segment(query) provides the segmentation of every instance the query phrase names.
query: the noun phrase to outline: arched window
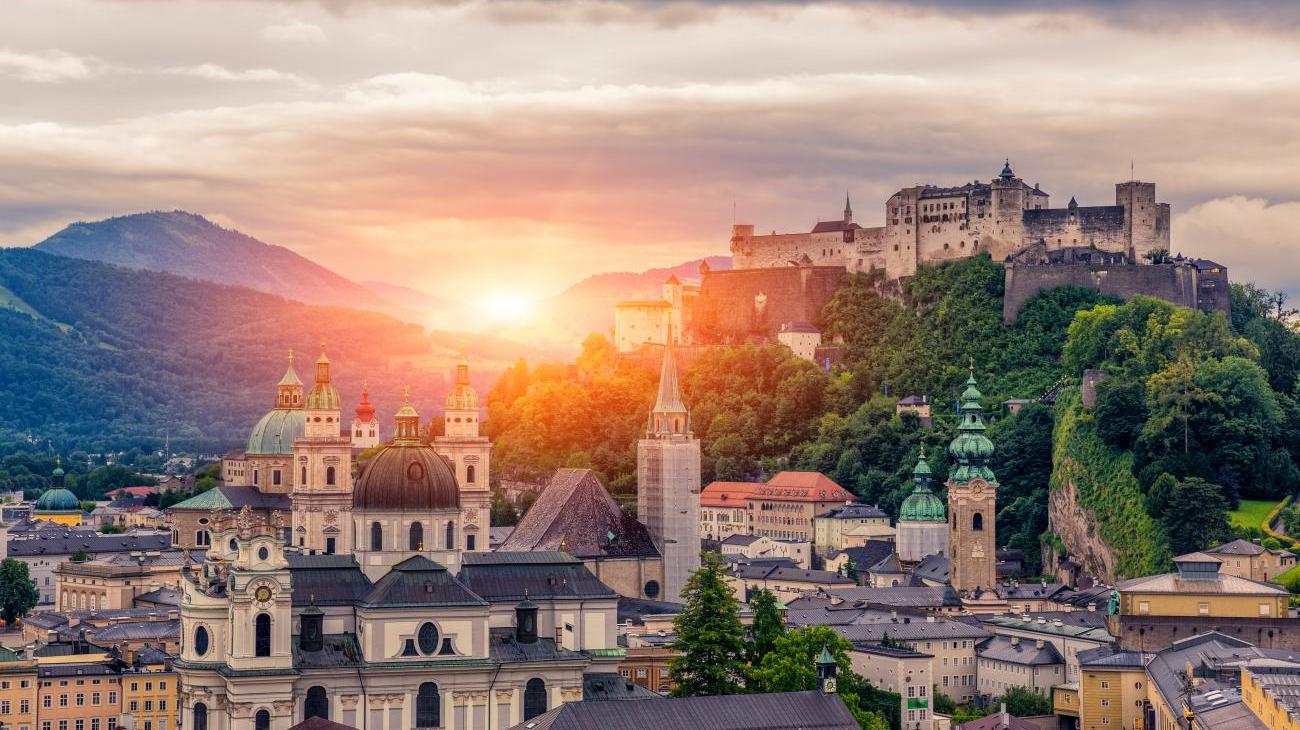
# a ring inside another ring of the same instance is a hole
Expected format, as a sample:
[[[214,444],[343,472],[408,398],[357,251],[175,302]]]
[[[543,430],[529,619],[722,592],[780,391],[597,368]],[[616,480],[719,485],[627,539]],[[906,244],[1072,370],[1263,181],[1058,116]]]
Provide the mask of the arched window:
[[[336,469],[333,465],[326,468],[326,484],[331,486],[336,484]]]
[[[409,550],[422,550],[424,541],[422,523],[417,521],[410,526],[409,537]]]
[[[313,717],[319,717],[323,719],[329,719],[329,708],[328,699],[324,687],[320,686],[312,686],[307,692],[304,704],[304,719],[309,719]]]
[[[271,618],[269,614],[262,613],[257,616],[255,622],[255,657],[269,657],[271,654]]]
[[[474,484],[476,481],[476,465],[468,465],[466,468],[466,484]]]
[[[201,529],[196,532],[196,544],[199,546],[210,546],[211,542],[210,533],[206,530]]]
[[[300,486],[306,486],[307,480],[307,470],[306,466],[302,466],[301,471]]]
[[[416,728],[430,728],[441,727],[440,699],[438,686],[431,682],[421,683],[418,689],[416,707]]]
[[[193,717],[192,730],[207,730],[207,707],[205,703],[200,702],[193,705]]]
[[[370,534],[370,546],[372,551],[381,551],[383,548],[383,537],[381,524],[377,521],[371,523]]]
[[[206,627],[200,626],[195,630],[194,639],[194,652],[196,656],[203,656],[207,653],[209,646],[209,635]]]
[[[255,715],[255,725],[254,730],[270,730],[270,715],[269,711],[265,709],[260,709]]]
[[[446,525],[445,536],[445,545],[446,549],[451,550],[455,548],[456,541],[455,538],[455,529],[454,522],[448,521]]]
[[[547,696],[545,682],[540,678],[532,678],[526,683],[523,700],[523,718],[526,721],[547,712]]]
[[[983,531],[983,518],[981,513],[975,512],[972,518],[972,529],[976,531]]]

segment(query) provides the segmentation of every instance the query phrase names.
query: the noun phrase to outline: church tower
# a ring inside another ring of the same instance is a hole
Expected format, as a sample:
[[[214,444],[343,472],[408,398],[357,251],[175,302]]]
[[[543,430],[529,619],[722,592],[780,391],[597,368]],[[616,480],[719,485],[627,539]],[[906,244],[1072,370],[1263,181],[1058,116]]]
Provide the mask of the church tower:
[[[304,406],[305,424],[303,436],[293,441],[295,480],[291,495],[293,514],[292,534],[295,546],[328,554],[352,552],[352,541],[350,512],[352,503],[351,439],[341,433],[341,404],[339,395],[331,380],[331,363],[323,349],[315,364],[315,382],[306,397]]]
[[[670,331],[665,349],[657,399],[648,419],[647,434],[638,443],[638,519],[643,522],[663,557],[665,582],[663,600],[680,603],[681,592],[690,576],[700,565],[700,441],[692,435],[689,413],[681,398],[675,362],[673,341]]]
[[[366,449],[375,447],[380,443],[379,430],[379,424],[375,414],[377,409],[368,401],[368,385],[363,385],[362,398],[355,411],[355,416],[351,425],[351,440],[353,448],[360,449]]]
[[[995,476],[987,464],[994,451],[993,443],[984,435],[985,427],[979,401],[982,396],[976,385],[972,363],[971,372],[961,399],[959,432],[950,445],[949,452],[956,465],[947,481],[949,522],[948,550],[950,582],[957,591],[971,594],[996,588],[996,494],[998,486]]]
[[[932,473],[923,450],[913,472],[914,490],[902,503],[897,524],[897,551],[900,562],[915,564],[931,555],[942,555],[947,554],[948,526],[943,502],[930,489]]]
[[[467,551],[487,551],[489,547],[488,533],[491,501],[490,480],[491,442],[480,434],[480,416],[478,394],[469,382],[468,365],[462,349],[460,361],[456,367],[454,383],[444,402],[444,435],[433,439],[434,450],[450,462],[455,473],[460,493],[462,544]]]

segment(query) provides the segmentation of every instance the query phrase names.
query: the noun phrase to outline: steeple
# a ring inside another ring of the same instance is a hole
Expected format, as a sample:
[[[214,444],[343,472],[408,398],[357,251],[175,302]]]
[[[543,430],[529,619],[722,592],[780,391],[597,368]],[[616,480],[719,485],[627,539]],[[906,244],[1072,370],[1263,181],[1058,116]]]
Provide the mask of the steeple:
[[[944,522],[946,518],[943,502],[930,490],[932,472],[925,455],[923,445],[921,454],[913,471],[913,492],[905,499],[900,508],[899,521],[931,521]]]
[[[277,394],[276,409],[299,409],[303,407],[303,384],[293,366],[294,357],[293,350],[289,349],[288,366],[281,380],[277,386]]]
[[[1004,167],[999,175],[1003,179],[1010,179],[1015,176],[1009,162],[1009,158],[1006,158],[1004,162]]]
[[[420,445],[419,414],[410,403],[409,386],[404,389],[403,404],[395,414],[396,430],[394,436],[394,445]]]
[[[853,216],[850,199],[848,192],[846,190],[846,196],[844,212],[844,223],[847,224],[852,223]]]
[[[56,455],[56,466],[52,473],[52,488],[63,488],[65,483],[65,471],[61,468],[61,455]]]
[[[650,437],[675,434],[686,434],[690,433],[689,413],[681,398],[675,361],[672,331],[671,324],[668,329],[664,357],[662,363],[657,400],[650,415],[649,432]]]
[[[340,399],[337,391],[331,382],[330,361],[325,352],[325,342],[321,341],[321,353],[315,363],[315,382],[306,400],[306,409],[311,410],[328,410],[337,411],[341,409]]]
[[[979,478],[994,484],[997,478],[987,464],[994,451],[994,446],[984,433],[986,428],[982,416],[983,409],[979,402],[982,395],[976,386],[972,359],[969,369],[970,373],[961,397],[960,413],[961,419],[958,429],[958,434],[950,444],[949,453],[958,464],[951,476],[955,482],[964,483]]]
[[[358,404],[355,411],[357,420],[363,423],[368,423],[374,419],[375,411],[375,406],[369,402],[368,395],[368,382],[363,382],[363,390],[361,400]]]

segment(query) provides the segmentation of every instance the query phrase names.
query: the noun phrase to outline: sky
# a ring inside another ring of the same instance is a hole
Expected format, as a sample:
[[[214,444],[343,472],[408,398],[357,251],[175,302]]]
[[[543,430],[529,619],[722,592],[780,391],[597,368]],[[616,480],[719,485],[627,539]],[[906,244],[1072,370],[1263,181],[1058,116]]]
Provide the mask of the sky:
[[[880,224],[887,195],[908,184],[953,184],[994,177],[1008,156],[1020,176],[1054,194],[1054,203],[1111,204],[1114,183],[1135,176],[1156,182],[1159,199],[1173,204],[1173,251],[1220,260],[1238,278],[1300,293],[1300,3],[1204,1],[1042,3],[1014,0],[828,3],[616,0],[297,0],[6,0],[0,4],[0,245],[32,245],[71,222],[155,209],[185,209],[299,252],[357,281],[379,279],[454,298],[531,299],[549,296],[592,272],[651,268],[727,251],[732,221],[778,231],[807,230],[816,219],[838,217],[847,190],[860,224]]]

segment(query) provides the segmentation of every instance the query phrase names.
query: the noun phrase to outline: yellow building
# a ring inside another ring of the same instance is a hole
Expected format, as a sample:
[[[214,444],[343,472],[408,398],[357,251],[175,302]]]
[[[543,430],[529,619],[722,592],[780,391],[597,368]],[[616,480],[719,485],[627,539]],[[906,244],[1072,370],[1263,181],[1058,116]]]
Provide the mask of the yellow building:
[[[1239,539],[1203,551],[1220,560],[1222,573],[1259,581],[1275,580],[1278,576],[1294,567],[1296,563],[1296,555],[1288,551],[1275,549],[1270,549],[1249,541]]]
[[[56,581],[55,605],[62,610],[111,610],[135,608],[134,597],[163,588],[180,589],[182,567],[187,563],[183,550],[167,550],[109,554],[89,561],[63,561],[53,570]]]
[[[1246,708],[1269,730],[1300,730],[1300,672],[1293,666],[1279,666],[1271,667],[1259,666],[1262,662],[1257,662],[1250,666],[1243,666],[1241,670],[1241,699]]]
[[[122,711],[118,726],[130,730],[175,730],[178,704],[178,679],[161,652],[151,651],[136,654],[141,659],[140,666],[124,671],[121,678],[122,692]]]
[[[1076,701],[1080,730],[1140,730],[1148,691],[1148,681],[1145,666],[1149,656],[1140,652],[1103,647],[1078,653],[1079,677]],[[1070,691],[1058,689],[1057,704],[1070,704]]]
[[[14,652],[6,648],[0,647],[0,720],[8,730],[34,730],[36,726],[36,665],[34,661],[19,658]]]

